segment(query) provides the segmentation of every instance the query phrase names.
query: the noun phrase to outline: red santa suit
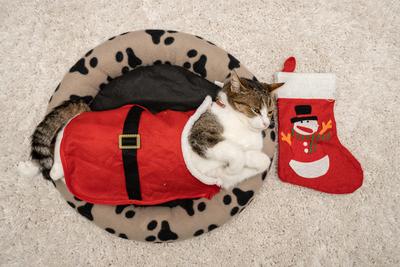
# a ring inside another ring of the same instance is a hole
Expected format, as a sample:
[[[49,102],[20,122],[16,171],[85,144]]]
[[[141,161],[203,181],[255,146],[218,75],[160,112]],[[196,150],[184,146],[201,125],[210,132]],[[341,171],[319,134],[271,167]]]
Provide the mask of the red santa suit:
[[[179,112],[169,110],[154,114],[137,105],[128,105],[115,110],[96,112],[85,112],[72,119],[64,129],[60,152],[67,188],[77,197],[92,203],[117,205],[118,204],[131,204],[152,205],[167,202],[177,199],[211,197],[220,191],[219,187],[203,184],[189,173],[183,159],[181,147],[181,131],[193,112]]]

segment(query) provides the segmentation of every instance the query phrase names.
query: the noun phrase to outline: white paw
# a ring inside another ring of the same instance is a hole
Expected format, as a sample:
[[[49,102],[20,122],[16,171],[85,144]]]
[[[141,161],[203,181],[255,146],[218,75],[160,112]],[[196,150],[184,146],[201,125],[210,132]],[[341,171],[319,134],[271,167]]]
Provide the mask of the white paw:
[[[230,189],[236,185],[239,182],[234,179],[233,179],[223,178],[225,179],[221,179],[220,186],[225,189],[227,190]]]
[[[232,175],[240,173],[243,169],[245,164],[245,162],[241,161],[237,161],[233,162],[229,162],[229,164],[226,168],[225,171],[228,175]]]
[[[24,177],[28,177],[30,178],[36,176],[40,171],[39,165],[35,162],[30,161],[26,161],[24,162],[20,162],[18,165],[17,170],[20,175]]]
[[[50,172],[50,176],[53,180],[57,180],[63,177],[64,176],[62,164],[55,162],[52,167]]]
[[[223,170],[227,173],[225,174],[232,175],[237,174],[241,172],[245,166],[246,161],[244,153],[240,152],[242,153],[237,153],[236,157],[228,162],[228,166]]]
[[[264,171],[270,166],[271,162],[270,158],[265,154],[259,151],[247,151],[246,154],[246,166],[250,167],[248,168],[253,168],[260,172],[262,172]]]

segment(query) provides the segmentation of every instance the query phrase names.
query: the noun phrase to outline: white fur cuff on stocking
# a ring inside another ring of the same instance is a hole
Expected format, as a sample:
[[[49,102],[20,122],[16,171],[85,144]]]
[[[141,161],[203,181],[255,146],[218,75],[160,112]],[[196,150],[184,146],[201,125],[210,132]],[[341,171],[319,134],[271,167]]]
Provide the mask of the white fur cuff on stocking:
[[[334,99],[334,96],[336,84],[336,78],[335,74],[331,73],[304,73],[282,72],[276,72],[275,75],[275,82],[280,83],[285,83],[283,86],[276,90],[276,94],[278,98],[296,98],[319,99]]]

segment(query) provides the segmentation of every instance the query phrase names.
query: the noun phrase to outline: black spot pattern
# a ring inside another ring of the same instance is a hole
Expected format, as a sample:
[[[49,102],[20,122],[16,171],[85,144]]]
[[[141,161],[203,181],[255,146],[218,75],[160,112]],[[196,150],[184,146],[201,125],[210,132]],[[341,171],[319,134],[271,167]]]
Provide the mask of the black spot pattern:
[[[206,42],[210,44],[214,46],[215,46],[215,44],[209,41]]]
[[[167,45],[169,45],[173,43],[175,39],[172,37],[168,37],[164,40],[164,44]]]
[[[115,234],[115,230],[111,228],[105,228],[106,231],[112,234]]]
[[[197,230],[194,234],[194,236],[199,236],[203,234],[204,232],[204,230],[200,229],[201,230]]]
[[[95,68],[96,67],[98,63],[98,59],[95,57],[93,57],[90,61],[89,63],[92,68]]]
[[[270,129],[274,129],[275,125],[275,123],[273,119],[272,118],[268,127]]]
[[[74,199],[77,201],[82,201],[82,200],[75,196],[74,195]]]
[[[67,201],[68,205],[69,205],[73,208],[77,207],[75,205],[75,204],[69,201]]]
[[[55,92],[57,92],[58,91],[60,87],[60,82],[55,89],[54,93]]]
[[[262,138],[265,138],[266,136],[266,134],[264,130],[262,132]]]
[[[116,36],[114,36],[110,38],[107,40],[111,40],[115,39]]]
[[[77,210],[81,215],[85,217],[89,220],[91,221],[93,220],[93,216],[91,212],[93,207],[93,204],[89,203],[86,203],[86,204],[77,208]]]
[[[206,208],[206,204],[204,202],[200,202],[197,207],[200,212],[204,211]]]
[[[275,120],[274,116],[272,116],[270,121],[270,125],[267,127],[270,129],[274,129],[275,125]]]
[[[197,51],[194,49],[192,49],[187,52],[187,56],[190,58],[192,58],[196,56],[197,56]]]
[[[177,33],[177,31],[173,30],[169,30],[166,32],[171,33]]]
[[[129,219],[134,217],[135,213],[133,210],[130,210],[125,213],[125,217]]]
[[[88,96],[69,95],[71,96],[68,98],[72,101],[77,101],[82,99],[85,103],[90,104],[93,99],[93,97],[91,96],[86,95]]]
[[[239,209],[238,207],[233,207],[235,208],[232,208],[230,213],[232,217],[233,216],[236,214],[238,214],[236,213],[240,210]]]
[[[182,207],[187,213],[189,216],[193,216],[194,214],[194,210],[193,206],[194,204],[194,200],[192,199],[183,199],[181,200],[176,200],[161,204],[158,206],[164,206],[172,208],[178,206]]]
[[[165,63],[163,64],[171,65],[171,62],[169,61],[165,61]]]
[[[239,68],[240,66],[240,61],[235,58],[235,57],[228,53],[229,62],[228,67],[231,71],[232,70],[235,68]]]
[[[151,35],[152,40],[154,44],[158,44],[160,43],[160,39],[163,34],[165,34],[165,31],[163,30],[146,30],[145,32],[150,35]]]
[[[154,230],[157,226],[158,224],[156,220],[153,220],[149,222],[147,226],[147,229],[151,231],[152,230]]]
[[[130,32],[125,32],[121,34],[120,35],[120,36],[128,34]]]
[[[119,237],[124,239],[128,239],[127,235],[123,233],[122,233],[118,235],[120,236]]]
[[[262,181],[263,179],[264,181],[267,175],[267,171],[264,171],[262,174],[261,179],[262,177]]]
[[[170,226],[168,222],[164,220],[164,221],[161,222],[161,229],[157,236],[161,241],[165,241],[174,240],[178,239],[178,235],[172,231],[171,232]]]
[[[212,224],[208,226],[208,231],[211,231],[217,228],[218,226],[219,225]]]
[[[191,66],[192,65],[188,62],[185,62],[183,65],[184,68],[189,69]]]
[[[88,70],[85,65],[85,58],[82,58],[72,66],[70,70],[71,74],[73,72],[78,72],[82,74],[83,75],[87,75],[89,71]]]
[[[117,62],[121,62],[123,59],[123,53],[120,51],[118,51],[115,56],[115,58]]]
[[[270,133],[270,137],[272,141],[275,141],[276,140],[276,136],[275,131],[271,131]]]
[[[157,60],[153,62],[154,65],[158,65],[163,63],[162,62],[161,60]]]
[[[129,72],[129,67],[126,66],[122,68],[121,71],[124,75],[125,74]]]
[[[124,209],[130,205],[117,205],[115,209],[116,214],[121,214]]]
[[[203,38],[199,36],[195,35],[196,38],[203,40]]]
[[[147,240],[145,241],[152,242],[156,240],[156,237],[151,235],[152,236],[148,236],[144,239]]]
[[[251,190],[247,191],[242,191],[242,190],[238,188],[234,188],[232,192],[234,193],[237,199],[237,203],[241,206],[243,206],[247,204],[249,200],[253,197],[254,193],[255,192]]]
[[[225,195],[223,199],[223,203],[226,205],[229,205],[231,203],[232,199],[230,195]]]
[[[137,66],[142,64],[142,60],[136,56],[132,48],[127,48],[126,51],[128,58],[128,64],[131,68],[135,68]]]
[[[53,96],[52,94],[48,102],[50,103],[53,97],[54,93],[58,91],[60,87],[60,83],[59,83],[56,88],[53,94]]]
[[[93,51],[93,49],[89,50],[85,55],[85,57],[88,57]]]
[[[194,72],[195,72],[201,75],[201,77],[205,78],[207,76],[207,72],[205,67],[207,60],[207,59],[206,55],[201,55],[201,56],[198,61],[197,61],[193,64],[193,68]]]

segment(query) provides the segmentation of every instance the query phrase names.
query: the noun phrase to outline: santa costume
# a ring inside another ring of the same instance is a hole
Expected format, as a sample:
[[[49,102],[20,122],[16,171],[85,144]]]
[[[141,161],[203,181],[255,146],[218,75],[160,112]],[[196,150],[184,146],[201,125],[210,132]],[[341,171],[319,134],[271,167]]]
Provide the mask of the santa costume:
[[[181,145],[181,135],[183,127],[194,111],[182,112],[167,110],[154,114],[139,105],[128,105],[114,110],[95,112],[85,112],[72,119],[64,129],[60,152],[67,188],[77,197],[90,203],[107,204],[131,204],[152,205],[166,202],[177,199],[211,197],[221,190],[216,186],[203,184],[189,173],[183,159]]]

